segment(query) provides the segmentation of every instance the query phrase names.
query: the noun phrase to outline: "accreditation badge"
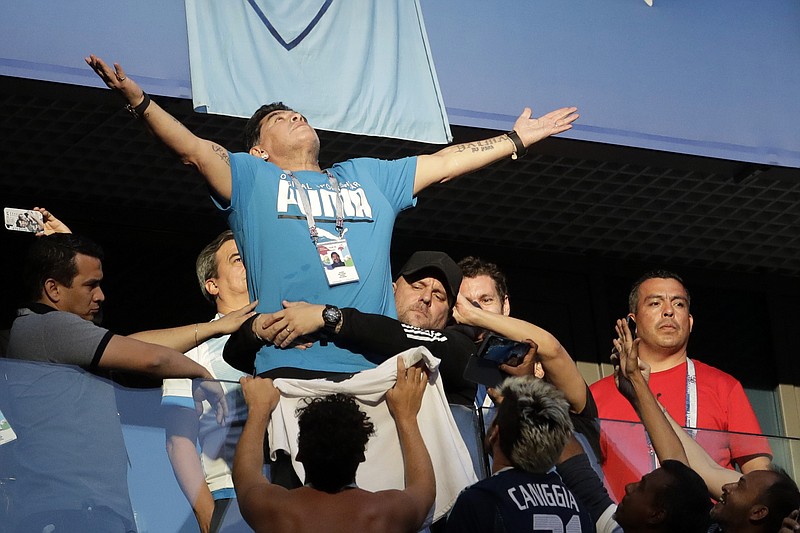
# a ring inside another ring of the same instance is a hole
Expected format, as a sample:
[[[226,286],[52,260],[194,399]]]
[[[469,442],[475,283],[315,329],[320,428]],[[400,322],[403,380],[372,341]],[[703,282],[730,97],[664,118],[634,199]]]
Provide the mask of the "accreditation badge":
[[[359,281],[358,274],[346,240],[344,239],[327,241],[317,245],[317,251],[329,285],[332,286]]]

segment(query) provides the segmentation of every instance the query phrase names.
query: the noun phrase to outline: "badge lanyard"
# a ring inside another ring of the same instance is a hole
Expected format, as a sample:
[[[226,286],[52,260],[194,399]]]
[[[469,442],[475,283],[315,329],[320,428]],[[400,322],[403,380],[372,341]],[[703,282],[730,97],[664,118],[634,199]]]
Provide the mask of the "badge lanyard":
[[[315,220],[312,211],[308,194],[300,182],[291,171],[286,170],[283,177],[289,177],[292,181],[305,213],[311,240],[316,245],[319,238]],[[344,208],[338,181],[334,175],[328,170],[324,170],[329,182],[336,195],[336,200],[335,211],[336,219],[335,226],[340,238],[342,238],[344,233],[344,223],[343,214]]]
[[[694,439],[697,433],[697,383],[695,366],[692,360],[687,357],[686,366],[686,384],[685,407],[685,424],[687,429],[687,433]],[[648,446],[652,464],[654,470],[659,467],[657,456],[648,433],[645,431]]]

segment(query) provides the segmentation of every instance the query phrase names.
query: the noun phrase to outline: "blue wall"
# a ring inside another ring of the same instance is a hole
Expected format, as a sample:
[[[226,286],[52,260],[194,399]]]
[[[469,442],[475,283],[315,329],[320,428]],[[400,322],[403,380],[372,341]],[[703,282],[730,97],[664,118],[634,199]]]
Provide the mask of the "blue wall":
[[[505,129],[523,106],[530,105],[542,112],[561,105],[578,105],[582,116],[569,136],[579,139],[796,167],[800,164],[800,4],[796,0],[757,2],[749,0],[656,0],[652,9],[640,0],[529,0],[525,1],[433,0],[423,3],[429,37],[451,123]]]
[[[573,138],[800,168],[800,3],[796,0],[702,0],[656,0],[653,8],[638,0],[420,0],[451,124],[508,129],[525,104],[543,112],[560,105],[578,105],[583,118],[567,136]],[[177,0],[74,0],[70,2],[5,1],[0,8],[0,74],[96,86],[99,82],[81,60],[90,51],[121,64],[153,94],[190,97],[187,41],[183,3]]]

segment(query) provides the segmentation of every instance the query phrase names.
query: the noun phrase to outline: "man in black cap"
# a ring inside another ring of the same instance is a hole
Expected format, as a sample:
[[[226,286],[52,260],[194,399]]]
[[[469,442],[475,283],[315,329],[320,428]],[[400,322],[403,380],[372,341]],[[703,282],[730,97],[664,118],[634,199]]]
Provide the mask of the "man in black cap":
[[[444,328],[450,315],[462,278],[461,269],[446,253],[434,251],[420,251],[413,254],[401,269],[393,285],[398,318],[400,322],[422,328],[436,330]]]

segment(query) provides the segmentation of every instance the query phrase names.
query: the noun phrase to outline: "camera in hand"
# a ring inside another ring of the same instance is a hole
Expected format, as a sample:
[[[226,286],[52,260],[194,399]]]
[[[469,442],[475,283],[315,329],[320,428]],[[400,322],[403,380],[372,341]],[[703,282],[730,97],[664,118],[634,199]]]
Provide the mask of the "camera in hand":
[[[466,365],[463,376],[466,380],[492,387],[499,385],[509,375],[499,370],[499,365],[503,363],[514,365],[519,364],[531,347],[526,343],[514,341],[495,334],[489,334],[484,339],[476,354],[471,356]]]

